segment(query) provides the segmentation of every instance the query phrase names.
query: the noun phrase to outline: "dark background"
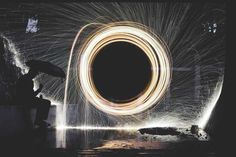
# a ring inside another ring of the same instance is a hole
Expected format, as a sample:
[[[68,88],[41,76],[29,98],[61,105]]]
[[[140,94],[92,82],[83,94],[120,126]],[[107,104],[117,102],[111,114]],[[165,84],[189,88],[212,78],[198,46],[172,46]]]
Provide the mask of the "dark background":
[[[221,95],[219,100],[208,123],[207,128],[211,133],[215,140],[216,141],[214,141],[217,147],[217,151],[218,151],[225,155],[228,154],[228,155],[232,153],[235,154],[235,152],[233,149],[233,143],[235,139],[234,137],[235,133],[234,129],[235,127],[234,120],[235,104],[234,100],[235,96],[234,88],[235,86],[234,82],[235,78],[235,51],[234,45],[235,29],[235,22],[233,16],[234,14],[235,16],[235,7],[232,2],[233,1],[227,1],[227,18],[226,23],[227,21],[226,36],[226,57],[225,72],[224,83]],[[212,126],[211,130],[209,127],[213,121],[215,122]]]
[[[236,28],[234,24],[235,15],[234,11],[236,10],[234,5],[233,5],[232,1],[227,1],[227,31],[226,29],[227,35],[226,42],[227,50],[226,57],[225,74],[224,83],[221,95],[217,105],[216,106],[209,122],[207,128],[211,133],[211,135],[214,140],[214,145],[216,145],[216,151],[223,153],[226,157],[233,152],[232,157],[235,153],[234,149],[235,135],[234,129],[235,127],[235,117],[234,119],[235,112],[234,108],[235,104],[235,85],[234,83],[236,79],[232,76],[235,76],[235,49],[235,36],[234,32]],[[10,1],[1,1],[0,3],[1,7],[5,5],[11,5],[7,3]],[[5,28],[0,27],[0,30]],[[24,144],[24,141],[21,142]],[[15,2],[11,0],[11,2]],[[49,2],[53,2],[52,0]],[[64,1],[60,0],[58,1]],[[68,1],[74,1],[70,0]],[[211,127],[208,126],[211,125]],[[45,1],[47,0],[42,0]],[[29,1],[32,2],[34,1]],[[1,150],[0,153],[1,155]]]
[[[94,84],[100,94],[105,98],[111,101],[120,103],[132,100],[136,98],[146,89],[151,79],[151,65],[147,56],[141,49],[134,45],[126,42],[116,42],[111,44],[110,44],[101,49],[99,53],[95,58],[92,64],[92,76]]]

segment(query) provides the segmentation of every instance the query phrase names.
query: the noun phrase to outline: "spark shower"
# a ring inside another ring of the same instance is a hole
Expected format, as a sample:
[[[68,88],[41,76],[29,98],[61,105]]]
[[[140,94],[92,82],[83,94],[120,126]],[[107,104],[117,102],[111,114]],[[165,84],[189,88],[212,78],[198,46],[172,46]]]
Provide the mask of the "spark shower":
[[[44,96],[57,105],[57,125],[64,124],[60,128],[85,126],[98,127],[119,127],[156,126],[189,126],[196,123],[204,129],[221,93],[224,75],[225,37],[224,27],[225,21],[225,11],[223,5],[219,6],[208,3],[202,4],[180,3],[157,3],[153,2],[137,3],[109,3],[101,2],[99,3],[81,3],[35,4],[25,3],[14,9],[18,11],[23,10],[37,15],[39,27],[36,32],[30,33],[17,28],[10,32],[4,32],[3,36],[8,40],[8,47],[13,57],[13,63],[22,69],[23,74],[27,69],[23,61],[35,58],[51,62],[63,68],[67,73],[67,80],[63,83],[59,80],[41,76],[34,81],[43,83],[45,88],[43,92]],[[95,89],[91,79],[90,66],[100,49],[115,41],[124,41],[136,45],[145,52],[151,62],[152,72],[152,78],[148,87],[139,98],[127,103],[117,105],[103,98]],[[15,21],[22,22],[19,16]]]

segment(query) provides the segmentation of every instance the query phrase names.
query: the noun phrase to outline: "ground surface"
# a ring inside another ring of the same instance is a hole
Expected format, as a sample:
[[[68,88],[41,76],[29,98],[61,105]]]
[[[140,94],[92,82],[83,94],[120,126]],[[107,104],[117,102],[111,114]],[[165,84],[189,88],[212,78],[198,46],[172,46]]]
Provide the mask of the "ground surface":
[[[9,157],[12,153],[13,156],[17,155],[30,156],[55,156],[59,157],[90,156],[130,156],[128,157],[135,156],[190,156],[214,156],[218,155],[213,142],[205,140],[206,141],[201,141],[191,138],[181,138],[174,136],[158,136],[142,135],[135,131],[131,132],[123,131],[104,131],[99,130],[93,131],[71,130],[67,130],[66,135],[66,141],[64,147],[65,148],[58,146],[58,143],[63,143],[63,139],[58,139],[58,132],[54,130],[48,131],[44,130],[38,131],[28,131],[23,134],[13,137],[8,137],[2,138],[1,142],[2,146],[2,154],[5,150]]]

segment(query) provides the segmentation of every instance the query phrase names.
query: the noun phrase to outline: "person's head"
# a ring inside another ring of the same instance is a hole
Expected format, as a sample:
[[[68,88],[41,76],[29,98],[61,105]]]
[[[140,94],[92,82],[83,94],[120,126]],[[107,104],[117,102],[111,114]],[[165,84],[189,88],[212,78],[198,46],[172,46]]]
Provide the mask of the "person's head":
[[[36,77],[39,73],[40,72],[35,69],[31,68],[28,73],[28,77],[29,75],[31,79],[32,77],[32,79]]]

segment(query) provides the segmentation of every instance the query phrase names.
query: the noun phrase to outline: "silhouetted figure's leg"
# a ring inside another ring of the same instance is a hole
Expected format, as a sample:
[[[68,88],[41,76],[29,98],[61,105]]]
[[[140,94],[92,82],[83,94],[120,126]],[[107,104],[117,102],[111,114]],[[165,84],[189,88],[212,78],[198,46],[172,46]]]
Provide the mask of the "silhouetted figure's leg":
[[[33,106],[35,106],[37,110],[36,113],[35,124],[36,125],[41,125],[43,124],[46,119],[47,121],[49,111],[51,104],[52,103],[48,100],[39,98],[34,98],[33,101]]]

